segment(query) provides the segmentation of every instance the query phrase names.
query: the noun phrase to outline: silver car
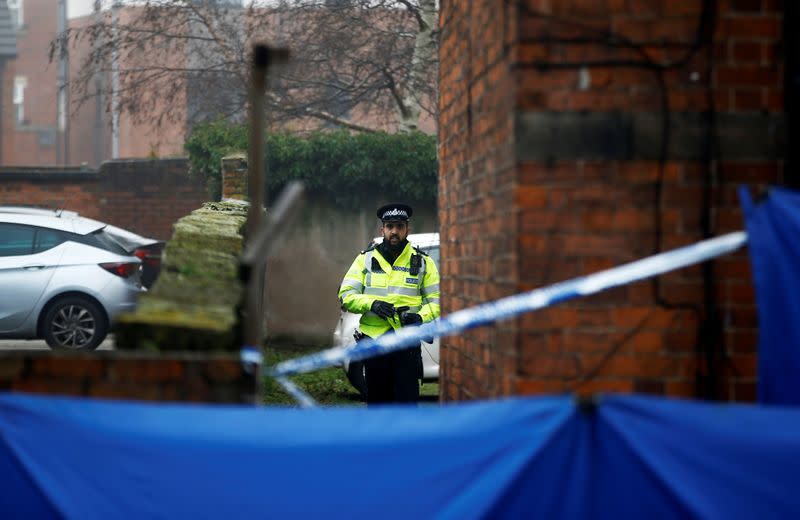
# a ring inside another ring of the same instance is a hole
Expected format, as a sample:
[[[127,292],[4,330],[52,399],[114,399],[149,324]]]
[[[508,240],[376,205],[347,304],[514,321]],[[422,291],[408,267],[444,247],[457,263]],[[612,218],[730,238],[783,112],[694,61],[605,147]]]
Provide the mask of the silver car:
[[[118,315],[134,309],[142,288],[140,280],[141,260],[127,251],[113,234],[115,229],[101,222],[82,217],[73,212],[21,207],[0,206],[0,339],[28,339],[43,338],[52,349],[93,350],[101,343]]]
[[[351,345],[355,343],[353,332],[358,328],[360,315],[342,311],[337,326],[333,334],[333,345],[337,347]],[[423,382],[437,382],[439,377],[439,338],[434,338],[432,343],[423,342],[421,351],[423,363]],[[408,241],[430,255],[438,267],[440,258],[439,233],[424,233],[422,234],[409,234]],[[366,386],[363,363],[345,361],[343,367],[351,384],[362,396],[366,396]],[[382,237],[377,237],[373,240],[376,244],[382,241]]]

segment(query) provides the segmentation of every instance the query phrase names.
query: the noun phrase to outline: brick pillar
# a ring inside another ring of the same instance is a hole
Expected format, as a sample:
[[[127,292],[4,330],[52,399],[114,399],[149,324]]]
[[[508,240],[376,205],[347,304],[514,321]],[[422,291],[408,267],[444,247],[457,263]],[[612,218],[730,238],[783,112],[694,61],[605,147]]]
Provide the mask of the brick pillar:
[[[233,202],[238,201],[243,202],[248,200],[248,166],[246,154],[239,153],[226,156],[222,158],[222,201]]]
[[[735,190],[743,182],[757,189],[783,181],[784,127],[782,92],[783,65],[777,53],[783,12],[780,1],[708,2],[717,12],[702,14],[706,2],[588,2],[584,0],[464,2],[449,0],[441,4],[440,131],[440,207],[444,312],[450,312],[480,302],[603,269],[743,227]],[[756,322],[754,299],[746,253],[739,253],[711,263],[617,289],[443,340],[442,397],[446,400],[526,393],[623,391],[748,401],[754,399]]]

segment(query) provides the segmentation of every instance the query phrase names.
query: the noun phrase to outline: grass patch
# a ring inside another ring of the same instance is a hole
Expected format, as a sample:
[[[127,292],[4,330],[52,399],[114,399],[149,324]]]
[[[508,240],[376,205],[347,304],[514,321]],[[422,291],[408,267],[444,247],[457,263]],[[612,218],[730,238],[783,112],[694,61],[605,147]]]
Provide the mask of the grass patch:
[[[291,380],[320,404],[330,406],[366,406],[356,390],[350,384],[342,367],[331,367],[309,373],[292,376]],[[268,346],[265,350],[265,365],[270,366],[285,360],[298,357],[318,351],[317,347],[278,344]],[[263,404],[268,405],[296,405],[294,399],[284,391],[280,384],[271,378],[265,378],[263,386]],[[438,403],[438,384],[432,383],[426,383],[421,386],[421,403]]]

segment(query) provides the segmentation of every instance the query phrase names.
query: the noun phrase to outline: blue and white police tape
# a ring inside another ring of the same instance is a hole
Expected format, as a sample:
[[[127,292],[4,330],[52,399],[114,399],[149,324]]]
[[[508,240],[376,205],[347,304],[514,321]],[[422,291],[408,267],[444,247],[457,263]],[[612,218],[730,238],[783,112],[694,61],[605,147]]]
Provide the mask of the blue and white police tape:
[[[263,355],[260,348],[250,345],[244,345],[240,351],[240,360],[245,371],[252,374],[263,362]],[[294,398],[296,402],[298,402],[302,408],[309,408],[317,406],[314,399],[298,387],[291,381],[284,377],[276,377],[277,380],[290,396]]]
[[[735,251],[747,243],[747,234],[741,231],[728,234],[648,257],[613,268],[466,309],[460,310],[438,320],[414,327],[403,328],[394,334],[383,335],[376,339],[365,340],[348,347],[337,347],[299,358],[281,362],[268,370],[266,374],[276,377],[308,372],[339,364],[346,360],[357,361],[416,345],[424,338],[444,336],[549,306],[559,302],[596,293],[611,288],[638,281],[701,262]]]
[[[302,390],[286,377],[279,376],[275,378],[292,398],[299,404],[301,408],[312,408],[317,406],[317,404],[311,396]]]

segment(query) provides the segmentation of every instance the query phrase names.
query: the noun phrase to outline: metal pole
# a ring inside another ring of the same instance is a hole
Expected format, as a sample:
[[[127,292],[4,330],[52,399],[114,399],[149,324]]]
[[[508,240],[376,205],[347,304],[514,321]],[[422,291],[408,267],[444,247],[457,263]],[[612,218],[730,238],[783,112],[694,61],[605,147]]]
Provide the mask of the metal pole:
[[[249,240],[261,226],[263,220],[264,204],[264,181],[265,177],[264,164],[264,156],[265,146],[264,139],[265,119],[265,104],[264,95],[268,62],[269,50],[265,45],[255,45],[253,51],[253,58],[251,70],[250,113],[250,125],[248,155],[249,172],[248,187],[248,196],[250,204],[247,217],[246,238]]]
[[[250,113],[250,130],[248,156],[249,171],[248,188],[250,206],[249,206],[245,231],[245,239],[248,244],[257,234],[264,222],[264,212],[266,167],[265,154],[265,91],[267,84],[267,69],[271,63],[285,62],[288,58],[288,51],[284,49],[272,49],[263,44],[256,44],[253,49],[253,57],[251,71]],[[243,321],[243,342],[245,346],[261,348],[262,338],[264,271],[262,262],[259,268],[250,273],[246,291]]]
[[[57,7],[58,11],[57,18],[57,32],[60,38],[58,70],[57,77],[57,121],[56,125],[57,131],[57,163],[60,165],[68,165],[69,161],[68,111],[67,83],[68,67],[68,51],[65,31],[66,33],[67,23],[66,0],[59,0]]]

